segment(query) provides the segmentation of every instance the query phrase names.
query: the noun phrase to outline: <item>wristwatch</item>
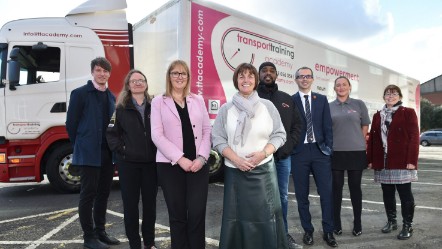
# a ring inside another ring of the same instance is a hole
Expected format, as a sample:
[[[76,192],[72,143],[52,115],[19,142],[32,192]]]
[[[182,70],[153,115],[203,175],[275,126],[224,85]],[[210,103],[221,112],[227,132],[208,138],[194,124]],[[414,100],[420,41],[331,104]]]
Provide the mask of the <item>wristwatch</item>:
[[[265,149],[263,149],[264,155],[265,153],[265,158],[267,158],[270,154],[269,155]]]
[[[206,158],[200,155],[198,155],[198,158],[202,160],[204,166],[207,162]]]

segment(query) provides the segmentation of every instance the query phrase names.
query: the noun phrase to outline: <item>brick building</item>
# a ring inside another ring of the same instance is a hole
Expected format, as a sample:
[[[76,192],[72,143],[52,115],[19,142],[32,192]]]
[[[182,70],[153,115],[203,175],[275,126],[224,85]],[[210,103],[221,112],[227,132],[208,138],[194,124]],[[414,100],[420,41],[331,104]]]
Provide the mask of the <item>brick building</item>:
[[[429,100],[431,102],[436,105],[442,105],[442,75],[439,76],[424,83],[420,85],[420,88],[421,98],[425,98]]]

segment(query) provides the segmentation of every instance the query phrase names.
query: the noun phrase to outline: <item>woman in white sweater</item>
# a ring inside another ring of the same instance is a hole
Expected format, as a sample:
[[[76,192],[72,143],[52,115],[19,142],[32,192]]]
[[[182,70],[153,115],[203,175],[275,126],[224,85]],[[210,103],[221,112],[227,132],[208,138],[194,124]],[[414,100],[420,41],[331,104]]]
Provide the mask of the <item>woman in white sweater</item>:
[[[225,171],[223,215],[219,249],[235,248],[252,249],[267,248],[281,249],[289,248],[284,227],[273,156],[274,152],[285,143],[286,134],[278,112],[272,102],[259,98],[256,90],[258,83],[258,72],[252,64],[244,63],[236,68],[233,77],[234,86],[239,91],[233,97],[232,101],[223,105],[218,114],[212,130],[212,139],[213,147],[224,156],[226,167]]]

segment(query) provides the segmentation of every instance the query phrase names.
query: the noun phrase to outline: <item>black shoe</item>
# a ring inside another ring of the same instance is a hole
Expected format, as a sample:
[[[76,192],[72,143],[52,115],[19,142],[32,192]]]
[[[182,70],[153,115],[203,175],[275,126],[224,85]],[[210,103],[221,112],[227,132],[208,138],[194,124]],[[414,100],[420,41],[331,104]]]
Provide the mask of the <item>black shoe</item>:
[[[333,230],[333,233],[336,235],[342,235],[342,229],[337,229]]]
[[[84,239],[84,242],[83,247],[89,249],[106,249],[110,248],[109,245],[106,244],[95,238],[92,238],[88,239]]]
[[[355,236],[360,236],[362,234],[362,230],[357,231],[354,229],[353,228],[352,234]]]
[[[397,220],[395,219],[390,219],[392,220],[388,220],[386,224],[382,229],[382,233],[389,233],[393,230],[397,230],[398,229]]]
[[[303,248],[302,245],[297,244],[293,238],[288,234],[287,233],[287,237],[289,248],[290,249],[299,249]]]
[[[117,239],[108,235],[104,230],[103,232],[99,232],[97,233],[98,237],[99,240],[104,243],[108,245],[116,245],[120,244],[120,241]]]
[[[324,234],[323,238],[326,243],[331,247],[337,247],[338,245],[337,241],[336,240],[333,235],[333,233],[329,232],[331,233],[324,233]]]
[[[400,240],[405,240],[411,238],[413,234],[413,228],[411,223],[404,223],[402,231],[398,234],[397,238]]]
[[[311,232],[305,232],[304,236],[303,237],[303,243],[307,245],[313,245],[314,242],[313,237],[313,233]]]

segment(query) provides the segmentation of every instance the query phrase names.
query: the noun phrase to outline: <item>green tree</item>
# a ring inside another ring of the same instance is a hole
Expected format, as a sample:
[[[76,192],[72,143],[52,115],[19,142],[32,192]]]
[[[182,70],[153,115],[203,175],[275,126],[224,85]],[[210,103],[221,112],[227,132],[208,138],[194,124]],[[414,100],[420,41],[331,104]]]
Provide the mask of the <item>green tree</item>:
[[[434,116],[433,114],[435,106],[427,99],[423,98],[421,98],[420,105],[420,121],[421,131],[425,131],[432,128],[433,126],[433,120]]]
[[[442,106],[438,106],[433,109],[433,116],[431,128],[442,128]]]

